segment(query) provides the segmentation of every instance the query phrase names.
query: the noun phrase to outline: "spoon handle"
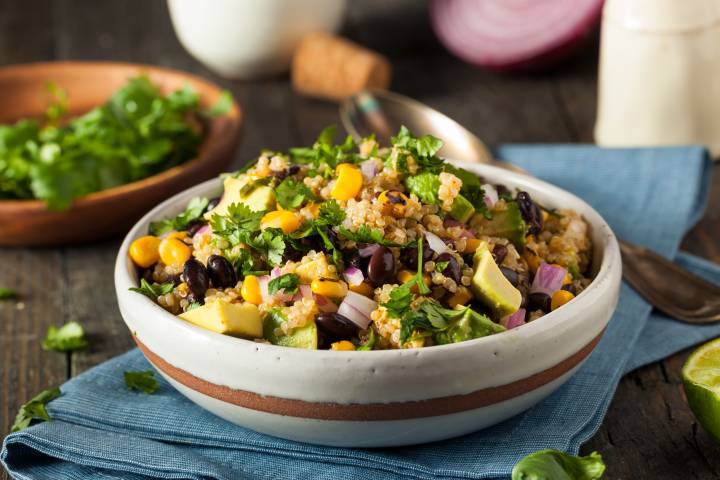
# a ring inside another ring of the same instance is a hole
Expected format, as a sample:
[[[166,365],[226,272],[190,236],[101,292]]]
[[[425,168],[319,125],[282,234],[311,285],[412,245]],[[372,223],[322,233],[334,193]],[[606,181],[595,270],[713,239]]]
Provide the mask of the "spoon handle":
[[[711,323],[720,321],[720,288],[646,248],[633,245],[624,241],[619,241],[623,260],[623,277],[635,290],[657,308],[672,317],[690,323]]]

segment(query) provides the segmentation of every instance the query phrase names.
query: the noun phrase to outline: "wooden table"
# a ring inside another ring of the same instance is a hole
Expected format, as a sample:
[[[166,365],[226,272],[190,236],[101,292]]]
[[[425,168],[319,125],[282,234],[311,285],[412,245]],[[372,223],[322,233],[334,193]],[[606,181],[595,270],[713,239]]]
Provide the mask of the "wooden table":
[[[576,59],[549,74],[501,75],[479,71],[453,58],[440,46],[430,30],[425,5],[413,0],[396,2],[374,1],[352,2],[344,34],[391,57],[394,68],[393,89],[433,105],[476,132],[491,145],[510,142],[591,142],[595,111],[597,39],[591,42]],[[235,167],[252,158],[263,147],[282,148],[310,144],[323,126],[339,122],[336,105],[294,95],[286,77],[249,82],[233,82],[217,78],[183,51],[174,34],[164,2],[136,0],[5,0],[0,3],[0,64],[67,59],[132,61],[166,66],[194,72],[218,82],[231,90],[245,110],[247,119],[242,144],[235,158]],[[119,243],[118,238],[98,244],[74,248],[40,249],[0,249],[0,286],[12,287],[21,293],[20,303],[0,302],[0,432],[7,433],[19,406],[42,389],[59,384],[93,366],[133,347],[117,308],[112,277],[113,263]],[[602,427],[582,451],[600,450],[608,465],[607,479],[720,479],[720,450],[698,426],[684,401],[679,371],[688,352],[684,352],[629,374],[622,381]],[[711,204],[704,219],[684,240],[685,249],[720,262],[720,169],[715,169]],[[40,344],[49,325],[59,325],[74,319],[86,326],[91,346],[87,351],[66,355],[42,351]]]

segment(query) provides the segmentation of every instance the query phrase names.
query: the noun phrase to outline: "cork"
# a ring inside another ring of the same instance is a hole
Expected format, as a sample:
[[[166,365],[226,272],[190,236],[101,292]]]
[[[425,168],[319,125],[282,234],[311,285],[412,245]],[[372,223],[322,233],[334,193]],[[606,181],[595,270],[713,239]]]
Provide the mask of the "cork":
[[[334,100],[341,100],[364,89],[388,89],[391,79],[391,67],[389,61],[383,56],[345,39],[325,33],[313,33],[303,38],[295,52],[292,63],[291,75],[294,88],[300,93],[311,96]]]

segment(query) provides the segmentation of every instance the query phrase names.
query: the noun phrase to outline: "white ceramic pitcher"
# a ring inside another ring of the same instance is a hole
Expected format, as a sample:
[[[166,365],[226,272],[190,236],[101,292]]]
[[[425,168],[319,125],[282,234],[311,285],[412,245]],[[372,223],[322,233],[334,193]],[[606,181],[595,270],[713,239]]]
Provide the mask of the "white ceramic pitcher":
[[[596,143],[605,146],[646,146],[697,143],[706,145],[715,157],[720,156],[720,0],[607,0],[604,6],[601,39],[597,120],[595,128]]]

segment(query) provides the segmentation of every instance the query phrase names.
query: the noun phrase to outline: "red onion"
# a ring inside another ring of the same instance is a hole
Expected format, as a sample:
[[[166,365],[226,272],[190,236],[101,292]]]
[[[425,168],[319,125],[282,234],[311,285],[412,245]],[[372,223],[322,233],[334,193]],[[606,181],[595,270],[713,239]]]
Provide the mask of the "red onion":
[[[431,232],[427,231],[425,234],[425,238],[427,241],[430,248],[438,254],[444,253],[448,251],[448,247],[444,241],[439,237]]]
[[[204,234],[210,232],[210,225],[206,224],[202,226],[195,232],[195,236]]]
[[[562,267],[550,265],[542,261],[536,273],[531,286],[530,293],[535,293],[540,292],[551,296],[553,293],[562,288],[563,282],[568,272]]]
[[[482,187],[485,194],[484,199],[486,206],[490,208],[498,201],[499,197],[496,189],[493,185],[487,184],[483,184]]]
[[[464,224],[456,220],[449,218],[445,219],[443,224],[446,229],[456,227],[462,228],[461,229],[460,237],[464,238],[476,238],[476,234]]]
[[[336,304],[327,298],[321,295],[313,294],[313,297],[317,305],[319,310],[324,313],[333,313],[338,311],[338,308]]]
[[[351,286],[356,286],[363,282],[364,276],[361,270],[355,267],[349,267],[343,272],[343,276],[347,283]]]
[[[436,34],[440,40],[453,54],[474,65],[497,70],[529,70],[542,68],[574,53],[594,29],[601,15],[603,0],[433,0],[430,6],[431,23]]]
[[[257,277],[259,284],[261,292],[262,299],[264,303],[268,301],[270,297],[269,293],[268,286],[270,279],[269,275],[265,275]]]
[[[309,285],[302,284],[298,286],[298,293],[295,294],[292,299],[293,303],[303,299],[314,299],[313,294]]]
[[[281,275],[281,271],[280,267],[276,267],[272,269],[270,275],[271,279],[274,279],[280,276]]]
[[[521,308],[512,314],[504,317],[500,320],[500,324],[509,329],[515,328],[524,324],[525,324],[525,320],[526,310]]]
[[[378,168],[377,161],[372,159],[360,163],[360,167],[362,175],[366,180],[370,180],[376,176],[378,172]]]
[[[358,325],[363,330],[365,330],[371,322],[371,314],[378,306],[376,302],[362,295],[352,292],[348,292],[348,294],[340,305],[338,311],[339,314],[343,315]]]

